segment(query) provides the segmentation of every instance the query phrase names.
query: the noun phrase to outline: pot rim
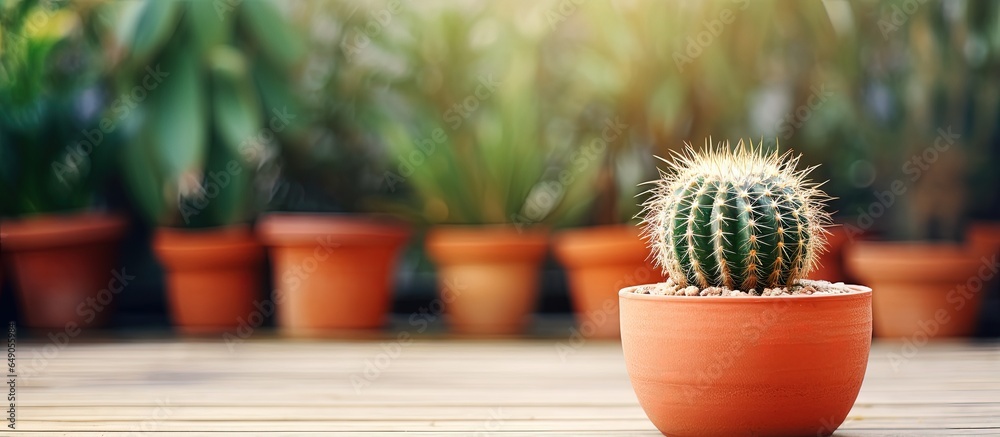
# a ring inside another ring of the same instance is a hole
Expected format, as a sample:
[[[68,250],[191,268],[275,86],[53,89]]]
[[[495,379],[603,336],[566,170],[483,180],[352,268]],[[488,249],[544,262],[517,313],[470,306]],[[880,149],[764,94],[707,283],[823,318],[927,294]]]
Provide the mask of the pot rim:
[[[124,236],[128,226],[128,221],[124,215],[113,212],[91,211],[85,211],[77,213],[63,214],[56,213],[32,215],[3,220],[0,226],[0,238],[3,242],[2,251],[34,250],[94,243],[99,242],[114,242]]]
[[[168,252],[178,252],[212,250],[224,250],[259,247],[261,246],[256,237],[249,226],[244,224],[206,228],[187,228],[159,227],[155,229],[152,240],[152,246],[157,250]]]
[[[424,243],[425,248],[431,259],[440,264],[476,262],[499,262],[507,260],[522,260],[539,263],[547,253],[550,242],[550,235],[547,228],[523,229],[520,233],[516,227],[509,225],[458,226],[450,225],[436,225],[427,232]]]
[[[919,278],[936,278],[940,280],[970,276],[982,264],[981,257],[991,252],[968,245],[951,242],[904,241],[865,241],[855,243],[846,248],[844,255],[844,261],[846,269],[857,277],[873,282],[888,280],[921,280]]]
[[[550,234],[546,228],[518,230],[515,226],[497,225],[469,226],[438,225],[427,231],[426,238],[426,245],[447,250],[463,250],[469,248],[504,248],[511,247],[525,249],[533,248],[545,251],[550,243]]]
[[[618,293],[619,298],[642,300],[694,303],[722,302],[729,303],[741,302],[752,303],[773,302],[777,300],[800,300],[811,299],[834,300],[850,300],[872,294],[872,289],[866,286],[853,284],[843,284],[854,291],[846,293],[829,294],[762,296],[685,296],[644,294],[634,293],[633,290],[661,283],[644,284],[622,288]]]
[[[405,222],[372,215],[360,214],[316,213],[290,213],[282,212],[263,215],[258,221],[256,231],[263,243],[269,246],[293,246],[307,243],[314,244],[316,238],[329,237],[334,243],[345,244],[401,244],[407,241],[411,234],[411,227]]]
[[[216,268],[220,266],[245,265],[256,265],[264,260],[264,249],[247,225],[234,225],[229,227],[215,227],[202,230],[181,228],[157,228],[153,236],[151,246],[156,257],[163,267],[168,271],[198,270]]]
[[[604,225],[600,226],[563,230],[554,234],[552,238],[552,248],[557,260],[564,266],[568,268],[577,268],[595,265],[636,264],[653,263],[646,242],[641,236],[639,230],[633,226],[621,225]]]
[[[914,251],[921,251],[932,252],[936,255],[951,255],[956,254],[960,255],[972,253],[966,245],[961,243],[949,241],[935,241],[913,240],[900,241],[880,240],[865,240],[853,243],[851,249],[852,253],[858,253],[866,255],[875,252],[895,252],[912,253]]]

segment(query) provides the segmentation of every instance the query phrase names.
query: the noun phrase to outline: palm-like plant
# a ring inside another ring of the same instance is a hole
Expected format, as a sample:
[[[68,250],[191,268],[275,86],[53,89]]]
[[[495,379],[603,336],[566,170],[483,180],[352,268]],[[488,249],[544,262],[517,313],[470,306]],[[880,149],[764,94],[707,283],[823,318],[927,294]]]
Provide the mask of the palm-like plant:
[[[408,211],[433,223],[466,224],[560,224],[572,219],[586,208],[592,198],[591,175],[598,166],[581,166],[579,173],[570,168],[572,145],[558,140],[558,122],[547,111],[552,102],[542,94],[538,46],[545,29],[520,23],[516,13],[526,10],[528,3],[481,4],[469,2],[423,2],[418,10],[400,11],[392,30],[379,35],[377,56],[385,56],[393,74],[387,75],[379,97],[384,108],[392,112],[379,129],[396,162],[383,176],[389,190],[412,190],[419,204],[403,206]],[[591,159],[602,159],[600,150]]]
[[[122,170],[136,199],[149,219],[159,225],[201,227],[225,225],[249,220],[265,198],[254,188],[255,177],[274,157],[276,141],[296,134],[299,122],[304,119],[288,86],[290,74],[302,55],[303,47],[272,1],[248,0],[232,5],[206,1],[149,1],[119,3],[117,13],[121,62],[119,66],[121,91],[135,100],[126,119],[135,136],[125,149]]]

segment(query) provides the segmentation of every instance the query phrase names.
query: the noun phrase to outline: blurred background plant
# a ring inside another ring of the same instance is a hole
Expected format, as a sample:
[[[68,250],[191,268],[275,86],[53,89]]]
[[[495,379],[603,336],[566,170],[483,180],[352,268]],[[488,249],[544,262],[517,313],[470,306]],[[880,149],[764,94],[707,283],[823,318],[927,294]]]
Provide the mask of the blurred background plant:
[[[118,87],[127,101],[122,107],[122,121],[133,134],[123,154],[122,171],[129,190],[149,221],[162,226],[211,227],[250,221],[270,200],[275,189],[279,141],[304,135],[302,125],[305,117],[289,84],[306,48],[272,1],[244,0],[239,6],[207,1],[146,1],[113,3],[117,44],[110,49],[117,62]]]
[[[387,194],[384,178],[392,159],[377,130],[386,118],[379,96],[393,70],[395,60],[386,53],[377,36],[384,32],[393,32],[402,6],[395,0],[389,8],[389,2],[352,0],[317,0],[319,1],[282,3],[283,8],[301,34],[307,49],[303,63],[291,90],[299,97],[308,120],[306,133],[294,141],[287,142],[281,150],[282,170],[272,207],[280,210],[354,212],[378,209],[375,199]]]
[[[731,139],[752,134],[763,138],[772,147],[795,148],[805,152],[811,163],[823,162],[826,173],[820,174],[842,198],[836,206],[848,209],[862,196],[845,176],[863,153],[858,142],[842,142],[843,132],[853,132],[843,114],[853,111],[845,77],[837,69],[845,63],[837,50],[840,44],[830,16],[844,11],[831,11],[824,2],[802,3],[791,9],[780,2],[751,2],[738,0],[707,2],[597,2],[580,5],[578,13],[556,14],[551,23],[554,29],[545,57],[547,69],[562,89],[560,101],[575,108],[586,108],[575,123],[578,129],[601,128],[592,115],[620,117],[630,132],[615,144],[598,177],[600,189],[593,220],[602,223],[628,220],[637,212],[636,183],[653,178],[656,165],[648,160],[648,155],[668,156],[689,141],[699,147],[706,138]],[[552,3],[548,12],[558,11],[558,2]]]
[[[376,128],[395,160],[383,175],[385,190],[410,194],[409,199],[386,206],[391,210],[428,223],[467,224],[558,225],[573,221],[586,209],[592,197],[591,177],[583,175],[567,177],[575,143],[564,138],[554,139],[551,132],[557,125],[552,107],[557,90],[541,87],[538,46],[546,30],[538,22],[523,19],[529,2],[510,2],[492,5],[474,2],[422,2],[419,8],[401,9],[392,24],[392,31],[382,32],[371,46],[357,54],[357,62],[366,62],[366,56],[381,57],[385,63],[376,81],[381,110],[388,114]],[[582,172],[594,172],[597,166],[590,166]],[[575,159],[603,159],[599,156]]]
[[[966,221],[1000,219],[1000,174],[993,169],[1000,156],[1000,64],[1000,6],[995,2],[928,0],[786,2],[765,0],[575,2],[566,0],[487,2],[321,0],[305,2],[244,1],[70,1],[0,0],[2,35],[0,50],[0,213],[7,215],[82,208],[102,201],[102,179],[121,180],[145,218],[159,225],[203,227],[250,221],[261,208],[300,211],[387,212],[428,224],[600,225],[629,222],[638,210],[638,183],[656,175],[654,155],[666,156],[684,144],[750,137],[804,153],[803,165],[823,164],[812,174],[836,200],[830,202],[839,222],[896,239],[958,239]],[[101,144],[79,163],[67,154],[91,132],[102,132]],[[290,115],[287,127],[271,128],[276,112]],[[886,198],[898,180],[906,192]],[[52,163],[68,163],[65,173],[54,171]]]
[[[842,37],[841,54],[857,63],[856,68],[841,68],[852,90],[853,105],[843,112],[843,125],[857,127],[856,141],[870,166],[871,182],[866,204],[857,210],[859,216],[867,214],[887,236],[898,239],[961,239],[966,221],[971,217],[997,217],[997,192],[998,174],[993,168],[1000,144],[1000,83],[997,79],[1000,68],[1000,6],[994,2],[928,2],[915,5],[902,1],[854,4],[853,15],[842,20],[850,24]],[[900,206],[896,207],[885,200],[898,180],[903,188],[892,195]],[[888,217],[880,220],[876,204],[884,205]]]
[[[107,75],[109,71],[102,55],[99,36],[106,23],[96,20],[97,5],[82,4],[70,9],[60,2],[25,0],[17,2],[0,1],[0,177],[3,187],[0,191],[0,215],[11,216],[59,212],[74,212],[103,203],[103,185],[107,180],[116,155],[120,137],[113,133],[105,134],[100,127],[108,118],[111,88]]]

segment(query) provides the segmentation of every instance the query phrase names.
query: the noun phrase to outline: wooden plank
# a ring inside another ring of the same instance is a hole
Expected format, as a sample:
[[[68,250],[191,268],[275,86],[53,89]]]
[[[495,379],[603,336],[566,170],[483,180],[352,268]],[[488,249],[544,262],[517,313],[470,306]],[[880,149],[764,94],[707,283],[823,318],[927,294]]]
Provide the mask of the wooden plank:
[[[125,433],[141,431],[251,435],[255,432],[296,431],[295,435],[333,431],[349,434],[383,435],[416,432],[426,435],[482,433],[506,435],[658,435],[638,405],[630,386],[619,343],[595,341],[575,342],[568,338],[551,340],[439,341],[417,340],[401,344],[385,338],[374,341],[250,340],[230,348],[220,341],[160,340],[148,342],[75,342],[61,349],[45,343],[19,343],[19,361],[26,377],[18,381],[19,430],[59,433],[82,431]],[[905,343],[875,343],[862,392],[838,436],[939,435],[1000,435],[1000,345],[945,341],[912,348]]]

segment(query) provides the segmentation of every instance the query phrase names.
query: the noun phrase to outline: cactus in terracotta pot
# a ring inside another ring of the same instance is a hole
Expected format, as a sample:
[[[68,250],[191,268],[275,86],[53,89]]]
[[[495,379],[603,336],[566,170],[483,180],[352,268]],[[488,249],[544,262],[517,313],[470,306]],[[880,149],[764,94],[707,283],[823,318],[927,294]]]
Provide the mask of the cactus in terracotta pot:
[[[668,171],[662,172],[645,205],[644,232],[656,261],[680,286],[723,287],[748,291],[789,285],[804,277],[816,266],[819,253],[824,250],[826,231],[822,228],[831,220],[823,208],[828,197],[807,177],[812,168],[796,170],[799,158],[791,153],[765,152],[762,145],[745,144],[742,140],[733,150],[728,145],[708,146],[700,153],[689,146],[684,152],[676,154]]]
[[[619,292],[621,337],[626,366],[639,403],[655,426],[666,435],[704,436],[761,435],[778,436],[831,435],[847,416],[858,396],[867,366],[871,337],[871,288],[804,278],[818,264],[817,255],[824,250],[829,215],[823,210],[828,198],[808,176],[812,168],[797,169],[799,155],[765,150],[762,144],[741,142],[732,149],[727,143],[676,153],[650,191],[651,199],[644,204],[643,229],[656,262],[671,276],[666,282],[622,288]]]

